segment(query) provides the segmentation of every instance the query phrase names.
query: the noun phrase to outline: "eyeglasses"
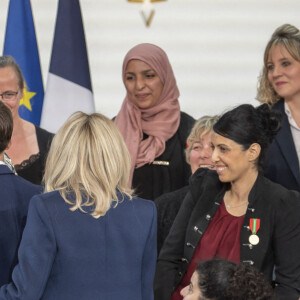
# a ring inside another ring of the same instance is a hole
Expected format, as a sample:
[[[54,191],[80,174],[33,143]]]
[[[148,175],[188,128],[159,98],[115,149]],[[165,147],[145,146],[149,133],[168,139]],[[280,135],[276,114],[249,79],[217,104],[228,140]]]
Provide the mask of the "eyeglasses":
[[[2,97],[2,100],[7,101],[15,100],[16,95],[19,93],[19,90],[15,92],[11,91],[8,91],[1,94],[0,93],[0,97]]]

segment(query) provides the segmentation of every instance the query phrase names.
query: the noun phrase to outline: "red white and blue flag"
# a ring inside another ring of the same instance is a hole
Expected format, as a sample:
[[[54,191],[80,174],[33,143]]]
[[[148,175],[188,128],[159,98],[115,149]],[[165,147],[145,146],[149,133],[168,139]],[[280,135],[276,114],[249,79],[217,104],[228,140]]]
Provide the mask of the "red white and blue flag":
[[[80,7],[79,0],[59,0],[52,52],[52,53],[42,115],[41,126],[51,132],[56,132],[74,111],[83,111],[87,113],[91,113],[95,111],[88,59],[84,30]]]

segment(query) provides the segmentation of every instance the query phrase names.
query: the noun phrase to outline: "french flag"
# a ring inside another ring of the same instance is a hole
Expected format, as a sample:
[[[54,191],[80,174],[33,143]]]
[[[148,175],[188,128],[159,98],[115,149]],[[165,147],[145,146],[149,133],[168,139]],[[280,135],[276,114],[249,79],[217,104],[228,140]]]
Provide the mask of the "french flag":
[[[87,51],[84,30],[79,0],[59,0],[58,7],[50,66],[45,95],[41,121],[41,127],[51,132],[56,132],[74,111],[81,111],[92,114],[95,110],[89,67]]]

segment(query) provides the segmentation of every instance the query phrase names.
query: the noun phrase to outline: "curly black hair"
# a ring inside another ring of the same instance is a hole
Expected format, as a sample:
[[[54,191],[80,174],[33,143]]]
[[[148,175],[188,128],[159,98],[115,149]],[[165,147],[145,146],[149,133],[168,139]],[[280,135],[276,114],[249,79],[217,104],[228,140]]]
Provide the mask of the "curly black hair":
[[[244,263],[236,264],[232,262],[220,259],[212,259],[199,264],[195,271],[198,273],[198,284],[204,298],[219,300],[276,300],[271,285],[266,282],[262,274],[252,266]]]
[[[236,266],[235,271],[229,281],[228,288],[226,292],[227,299],[236,300],[246,299],[249,300],[264,300],[275,299],[271,285],[266,282],[262,273],[261,273],[256,269],[248,264],[242,263]]]

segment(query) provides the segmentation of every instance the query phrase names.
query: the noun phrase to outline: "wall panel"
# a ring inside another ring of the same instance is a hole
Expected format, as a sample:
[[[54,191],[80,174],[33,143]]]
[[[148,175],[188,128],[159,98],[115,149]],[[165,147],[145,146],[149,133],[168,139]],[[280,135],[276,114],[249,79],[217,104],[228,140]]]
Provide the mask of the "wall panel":
[[[81,4],[87,40],[92,79],[97,111],[101,112],[111,117],[117,114],[125,94],[125,90],[122,83],[121,72],[122,60],[129,48],[138,43],[145,42],[151,42],[161,46],[168,54],[174,70],[181,93],[180,100],[182,109],[197,118],[205,114],[217,114],[234,105],[246,102],[254,104],[259,104],[255,99],[257,79],[262,65],[262,57],[265,45],[275,28],[284,23],[290,23],[300,27],[299,15],[300,7],[300,0],[275,1],[267,0],[171,0],[153,4],[156,11],[151,27],[146,28],[139,12],[143,5],[130,3],[125,0],[81,0]],[[57,0],[31,0],[35,21],[40,53],[44,82],[46,86],[54,28]],[[1,34],[0,46],[2,50],[8,4],[8,0],[0,0],[0,30]]]

